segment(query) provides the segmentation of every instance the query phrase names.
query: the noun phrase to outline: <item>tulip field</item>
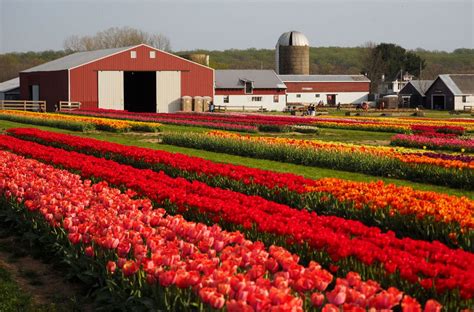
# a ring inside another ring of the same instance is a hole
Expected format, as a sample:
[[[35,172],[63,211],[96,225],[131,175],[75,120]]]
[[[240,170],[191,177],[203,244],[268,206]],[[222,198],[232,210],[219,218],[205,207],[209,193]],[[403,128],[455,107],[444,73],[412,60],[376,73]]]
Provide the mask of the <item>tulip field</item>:
[[[61,272],[87,287],[97,309],[135,311],[471,311],[474,305],[474,156],[472,146],[473,119],[387,118],[351,118],[331,117],[311,118],[250,114],[167,114],[133,113],[108,110],[84,110],[65,114],[0,112],[0,176],[0,224],[42,249],[50,251],[63,266]],[[371,133],[391,133],[385,145],[340,142],[322,139],[326,133],[350,132],[356,127],[370,137]],[[300,174],[306,170],[325,172],[318,177]],[[289,169],[277,171],[276,162]],[[193,132],[194,127],[203,127],[203,131]],[[349,172],[354,180],[339,172]],[[271,162],[267,167],[253,165]]]

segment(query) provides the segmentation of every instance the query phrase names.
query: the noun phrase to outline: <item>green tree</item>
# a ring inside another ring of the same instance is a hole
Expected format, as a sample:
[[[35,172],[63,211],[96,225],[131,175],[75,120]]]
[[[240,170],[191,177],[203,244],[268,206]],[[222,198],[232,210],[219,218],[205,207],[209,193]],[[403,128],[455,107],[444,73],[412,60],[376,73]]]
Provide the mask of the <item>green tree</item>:
[[[390,43],[381,43],[374,48],[380,54],[382,59],[384,63],[384,71],[386,78],[390,79],[394,79],[400,71],[406,71],[417,76],[419,76],[421,70],[425,68],[426,64],[425,60],[415,53],[411,51],[407,51],[400,46]]]

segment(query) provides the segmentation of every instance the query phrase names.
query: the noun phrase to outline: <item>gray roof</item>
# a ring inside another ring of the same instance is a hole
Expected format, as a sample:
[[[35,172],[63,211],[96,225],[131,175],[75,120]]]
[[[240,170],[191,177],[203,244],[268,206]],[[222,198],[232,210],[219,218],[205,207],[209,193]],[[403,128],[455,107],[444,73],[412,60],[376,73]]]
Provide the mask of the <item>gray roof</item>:
[[[93,61],[119,52],[125,51],[136,46],[129,46],[131,47],[126,47],[107,49],[83,52],[79,52],[48,62],[23,71],[24,73],[29,72],[57,71],[70,69]]]
[[[249,81],[253,82],[253,88],[259,89],[272,89],[277,88],[282,89],[286,89],[286,86],[281,80],[276,73],[272,70],[215,70],[216,89],[240,89],[244,88],[244,82]]]
[[[454,95],[463,95],[474,94],[474,74],[446,74],[442,75],[439,75],[440,80],[441,79]]]
[[[400,93],[402,93],[402,90],[408,86],[410,84],[416,89],[421,96],[425,96],[425,94],[428,89],[432,84],[435,81],[433,80],[412,80],[408,82],[407,85],[400,90]]]
[[[371,82],[366,76],[362,75],[279,75],[280,79],[284,82]]]
[[[8,80],[0,83],[0,92],[7,92],[20,87],[19,77]]]

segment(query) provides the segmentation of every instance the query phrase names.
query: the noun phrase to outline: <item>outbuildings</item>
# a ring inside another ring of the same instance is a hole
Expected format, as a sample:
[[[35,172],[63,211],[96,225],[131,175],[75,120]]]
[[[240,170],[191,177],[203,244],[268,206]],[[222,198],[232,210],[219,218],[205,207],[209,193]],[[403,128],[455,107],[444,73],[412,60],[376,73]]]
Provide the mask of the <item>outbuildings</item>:
[[[321,103],[325,105],[350,104],[358,104],[368,100],[369,88],[370,81],[365,75],[278,75],[287,87],[287,104],[317,104]]]
[[[18,100],[20,97],[20,90],[19,79],[18,77],[0,83],[0,100]]]
[[[426,108],[430,109],[453,110],[463,110],[466,108],[472,108],[474,105],[474,74],[447,74],[443,75],[439,75],[428,89],[426,92]]]
[[[281,111],[285,109],[286,105],[286,94],[285,96],[286,87],[277,74],[272,70],[216,70],[215,93],[214,102],[215,106],[241,110],[250,109],[257,109],[262,108],[265,110],[274,110]]]
[[[80,102],[83,108],[98,108],[124,110],[135,112],[174,112],[180,110],[181,97],[186,96],[207,96],[212,98],[214,94],[214,70],[208,67],[144,44],[134,46],[119,48],[75,53],[53,61],[31,68],[20,73],[20,91],[22,99],[37,100],[46,100],[48,111],[53,111],[59,101]]]
[[[415,108],[419,106],[422,106],[426,108],[426,97],[425,93],[432,84],[434,80],[410,80],[399,92],[400,102],[400,106],[404,108]]]

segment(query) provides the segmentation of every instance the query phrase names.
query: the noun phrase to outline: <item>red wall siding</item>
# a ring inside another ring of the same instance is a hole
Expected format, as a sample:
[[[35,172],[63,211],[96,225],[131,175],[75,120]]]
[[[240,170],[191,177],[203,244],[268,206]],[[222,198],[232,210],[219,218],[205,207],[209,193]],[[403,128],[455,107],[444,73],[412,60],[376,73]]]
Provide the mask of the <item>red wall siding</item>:
[[[98,70],[123,71],[173,71],[177,70],[181,71],[181,96],[209,96],[213,97],[214,73],[212,69],[201,66],[175,56],[144,46],[140,46],[70,70],[70,75],[71,101],[78,101],[83,103],[83,107],[88,108],[97,107],[98,103]],[[149,51],[156,51],[156,59],[150,59],[149,57]],[[134,59],[130,58],[130,51],[134,50],[137,54],[137,58]]]
[[[245,94],[243,87],[242,89],[216,89],[215,92],[216,95],[270,95],[277,94],[282,95],[280,94],[285,94],[285,89],[253,89],[253,93],[251,94]]]
[[[317,92],[369,92],[369,82],[284,82],[287,87],[287,92],[295,93],[302,93],[306,92],[310,93]],[[313,88],[310,90],[303,90],[303,88]]]
[[[39,99],[46,101],[48,111],[55,111],[55,105],[59,103],[59,101],[68,101],[68,70],[63,71],[42,72],[20,73],[20,98],[26,100],[31,99],[30,88],[31,85],[39,85]]]

